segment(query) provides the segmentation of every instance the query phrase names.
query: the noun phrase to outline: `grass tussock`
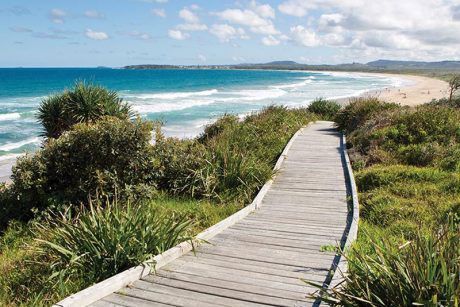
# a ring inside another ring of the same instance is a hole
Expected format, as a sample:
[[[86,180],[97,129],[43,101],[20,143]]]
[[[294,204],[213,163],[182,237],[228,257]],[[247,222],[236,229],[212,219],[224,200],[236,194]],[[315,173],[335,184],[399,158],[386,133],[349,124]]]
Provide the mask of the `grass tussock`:
[[[323,298],[326,303],[352,306],[458,306],[460,291],[460,263],[459,252],[460,246],[459,225],[451,215],[441,227],[428,235],[418,232],[412,240],[396,247],[392,240],[384,237],[377,240],[371,235],[361,230],[362,235],[369,240],[369,247],[367,253],[363,253],[359,245],[354,247],[346,256],[350,270],[342,284],[324,293]]]

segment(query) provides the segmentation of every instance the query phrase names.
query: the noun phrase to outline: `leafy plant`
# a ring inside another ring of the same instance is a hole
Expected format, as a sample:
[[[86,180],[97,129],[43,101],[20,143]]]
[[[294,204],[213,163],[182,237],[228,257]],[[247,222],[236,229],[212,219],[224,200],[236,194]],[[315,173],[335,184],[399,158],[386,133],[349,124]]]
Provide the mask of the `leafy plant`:
[[[191,226],[191,222],[184,217],[173,213],[167,216],[159,214],[149,205],[141,206],[135,206],[131,204],[122,205],[114,202],[103,204],[91,204],[88,210],[84,211],[76,218],[70,218],[63,214],[58,217],[51,218],[38,228],[36,235],[40,243],[36,249],[37,254],[50,256],[54,273],[49,277],[60,283],[76,276],[83,278],[87,283],[97,282],[131,267],[139,264],[191,237],[187,236],[187,229]]]
[[[78,123],[86,123],[93,122],[105,116],[111,116],[126,119],[132,118],[134,114],[130,106],[124,102],[115,91],[110,91],[100,86],[84,83],[86,82],[78,82],[72,90],[67,90],[61,94],[53,95],[43,100],[38,110],[37,118],[45,130],[44,135],[49,138],[57,138],[65,131],[69,130],[72,126]]]
[[[338,129],[348,133],[352,132],[359,127],[363,126],[365,122],[381,112],[388,111],[388,110],[397,109],[399,105],[392,103],[388,103],[382,102],[376,98],[370,97],[368,98],[362,97],[358,98],[351,98],[349,104],[347,105],[339,111],[335,118],[335,122],[337,123]]]
[[[26,220],[33,216],[34,211],[40,211],[49,207],[62,207],[70,203],[87,203],[88,199],[102,196],[113,197],[113,191],[129,190],[133,187],[143,185],[149,185],[151,191],[154,187],[152,146],[150,144],[152,123],[137,120],[133,122],[112,117],[105,117],[96,122],[77,124],[67,132],[57,139],[50,139],[44,147],[33,155],[20,158],[13,169],[13,184],[0,190],[0,199],[5,198],[5,202],[2,207],[4,224],[11,219],[19,219]]]
[[[339,103],[321,98],[318,98],[313,101],[308,107],[309,111],[318,115],[324,120],[333,120],[342,107]]]

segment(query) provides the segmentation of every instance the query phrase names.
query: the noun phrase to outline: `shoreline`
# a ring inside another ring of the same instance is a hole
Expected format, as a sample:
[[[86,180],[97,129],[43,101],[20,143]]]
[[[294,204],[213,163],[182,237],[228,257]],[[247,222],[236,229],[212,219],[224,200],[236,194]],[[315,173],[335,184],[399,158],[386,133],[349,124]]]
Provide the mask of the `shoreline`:
[[[367,91],[359,95],[339,98],[329,98],[345,105],[351,98],[362,97],[376,97],[382,100],[399,103],[403,105],[413,106],[429,102],[433,99],[439,99],[447,96],[448,83],[444,81],[428,77],[411,75],[383,73],[359,72],[327,71],[307,71],[301,70],[304,72],[340,74],[352,74],[364,76],[368,76],[392,78],[397,78],[402,80],[409,81],[410,84],[403,84],[400,86],[393,86],[377,90]],[[11,169],[15,163],[18,156],[8,159],[0,160],[0,183],[4,182],[8,183],[11,182],[10,177],[12,172]]]
[[[347,103],[351,98],[364,97],[375,97],[387,102],[399,103],[399,104],[407,106],[414,106],[430,102],[431,100],[444,98],[448,96],[448,83],[442,80],[424,76],[387,73],[368,73],[364,72],[358,74],[366,76],[376,76],[402,79],[410,82],[410,84],[403,84],[400,86],[393,86],[377,90],[373,90],[367,91],[359,95],[337,99],[340,103]],[[328,73],[343,73],[341,72],[334,72],[332,71]]]

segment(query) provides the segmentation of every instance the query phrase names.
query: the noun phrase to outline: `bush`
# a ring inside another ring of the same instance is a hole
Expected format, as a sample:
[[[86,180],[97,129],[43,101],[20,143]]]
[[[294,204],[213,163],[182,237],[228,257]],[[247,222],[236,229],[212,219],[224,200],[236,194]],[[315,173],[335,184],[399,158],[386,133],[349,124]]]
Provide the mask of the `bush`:
[[[321,98],[317,99],[315,99],[308,107],[309,111],[318,115],[319,115],[321,119],[326,120],[333,120],[342,107],[339,103]]]
[[[100,197],[114,197],[114,191],[120,191],[129,187],[145,184],[149,185],[153,184],[153,166],[152,147],[149,142],[151,138],[152,124],[138,120],[133,122],[110,117],[106,117],[94,123],[76,125],[58,139],[50,139],[41,150],[37,151],[33,156],[26,156],[19,159],[13,170],[13,184],[0,194],[0,197],[12,196],[10,211],[6,212],[6,219],[18,218],[25,220],[31,217],[34,210],[41,211],[49,206],[73,203],[87,202],[89,198]]]
[[[117,117],[121,119],[128,119],[133,116],[132,108],[120,99],[117,93],[99,86],[78,82],[72,90],[68,90],[60,94],[51,96],[42,101],[39,107],[37,116],[45,131],[44,135],[49,138],[57,138],[65,131],[69,130],[72,126],[78,123],[86,123],[93,122],[105,116],[110,116]]]
[[[456,169],[456,164],[450,157],[455,154],[457,145],[460,141],[460,111],[452,108],[429,105],[423,105],[412,109],[406,108],[392,109],[379,113],[379,116],[372,116],[349,134],[348,140],[353,146],[350,152],[355,160],[364,161],[367,166],[376,163],[396,163],[423,166],[443,165],[447,168]]]
[[[459,234],[460,230],[458,222],[453,216],[438,230],[427,236],[418,232],[414,239],[398,247],[393,242],[383,238],[375,241],[371,237],[371,249],[367,255],[354,248],[349,255],[343,255],[347,258],[350,269],[348,274],[342,274],[345,282],[334,288],[326,290],[323,294],[322,298],[324,302],[336,305],[353,306],[410,306],[414,305],[427,306],[458,306],[460,294],[460,238]],[[320,288],[322,284],[308,283]]]
[[[156,158],[156,180],[160,189],[172,194],[198,198],[209,198],[224,203],[235,202],[239,204],[248,204],[259,189],[272,175],[272,169],[278,157],[291,136],[300,128],[316,117],[305,109],[290,110],[283,107],[268,107],[262,111],[251,115],[240,122],[236,116],[226,115],[205,129],[204,133],[196,139],[190,140],[181,140],[173,138],[166,138],[157,132],[154,154]]]
[[[88,284],[100,281],[122,271],[146,261],[185,240],[191,238],[185,233],[191,223],[183,217],[172,214],[159,216],[151,205],[135,206],[129,204],[121,205],[114,202],[108,204],[91,206],[76,219],[69,219],[63,215],[57,218],[52,218],[38,228],[36,236],[40,238],[37,253],[51,258],[51,266],[54,272],[52,276],[59,284],[69,278],[81,278]]]
[[[343,131],[347,133],[351,133],[359,127],[361,127],[365,122],[381,112],[385,111],[399,108],[399,104],[389,103],[385,103],[380,101],[376,98],[364,98],[354,98],[350,99],[350,103],[344,107],[341,111],[339,111],[335,118],[335,122],[337,123],[338,129]]]
[[[436,99],[432,100],[429,104],[435,106],[442,106],[454,108],[460,108],[460,97],[458,96],[454,96],[456,97],[452,97],[452,101],[447,98]]]

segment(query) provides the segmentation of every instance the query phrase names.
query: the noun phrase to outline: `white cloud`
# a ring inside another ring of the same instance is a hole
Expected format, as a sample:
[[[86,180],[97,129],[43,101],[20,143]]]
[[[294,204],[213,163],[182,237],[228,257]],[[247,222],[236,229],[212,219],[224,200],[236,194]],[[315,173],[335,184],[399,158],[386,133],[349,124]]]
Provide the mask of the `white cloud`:
[[[183,8],[183,9],[179,11],[179,17],[181,18],[188,23],[193,23],[191,24],[199,23],[199,18],[195,13],[190,10],[186,8]]]
[[[207,25],[198,23],[194,24],[195,23],[187,23],[185,24],[180,24],[175,27],[179,30],[186,31],[204,31],[208,29]]]
[[[272,36],[267,36],[269,37],[263,37],[261,41],[262,43],[263,44],[267,46],[275,46],[280,44],[280,40],[279,40]]]
[[[307,18],[307,22],[302,29],[293,26],[291,34],[292,40],[304,46],[314,46],[319,44],[325,46],[341,46],[339,52],[344,56],[349,55],[353,60],[357,59],[382,57],[399,58],[422,58],[434,60],[460,57],[460,0],[393,0],[377,1],[355,0],[284,0],[278,7],[280,12],[289,15]]]
[[[202,62],[206,62],[207,60],[206,56],[205,56],[201,54],[200,54],[197,56],[200,61]]]
[[[282,13],[298,17],[302,17],[306,15],[309,9],[308,1],[294,0],[290,0],[282,3],[278,6],[278,8]]]
[[[63,10],[55,8],[50,11],[49,16],[53,23],[60,24],[64,23],[65,20],[64,19],[67,15],[67,13]]]
[[[304,27],[300,25],[296,25],[298,26],[291,27],[290,30],[292,38],[295,42],[303,46],[310,47],[316,46],[319,45],[319,41],[315,32]]]
[[[252,0],[250,4],[250,8],[260,16],[264,18],[275,18],[275,10],[268,4],[259,4],[254,0]]]
[[[214,13],[222,19],[228,22],[240,25],[249,27],[250,30],[255,33],[269,35],[274,35],[279,34],[279,31],[276,29],[271,20],[262,17],[255,12],[249,9],[243,9],[245,10],[237,9],[227,9],[220,12]]]
[[[184,40],[188,38],[190,34],[177,30],[172,29],[168,31],[168,34],[170,38],[178,40]]]
[[[154,16],[156,16],[164,18],[166,17],[166,13],[164,9],[152,9],[151,12]]]
[[[211,28],[209,32],[215,36],[222,42],[228,42],[233,39],[239,38],[244,39],[248,39],[248,37],[244,29],[240,28],[235,28],[227,24],[214,24]]]
[[[89,10],[85,11],[84,15],[89,18],[97,19],[101,19],[105,18],[105,15],[98,11],[94,10]]]
[[[108,34],[104,32],[100,32],[94,31],[91,29],[87,29],[85,33],[85,36],[90,39],[95,40],[105,40],[109,39],[109,38]]]
[[[185,22],[184,24],[180,24],[176,26],[176,30],[182,31],[186,31],[190,32],[195,31],[206,31],[208,28],[206,24],[202,24],[198,15],[187,8],[183,8],[179,13],[179,17],[183,19]],[[191,8],[195,10],[199,9],[199,7],[195,5],[192,5]]]

